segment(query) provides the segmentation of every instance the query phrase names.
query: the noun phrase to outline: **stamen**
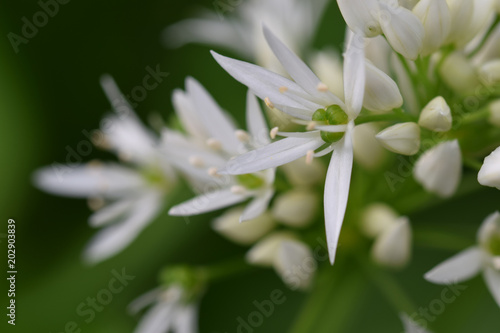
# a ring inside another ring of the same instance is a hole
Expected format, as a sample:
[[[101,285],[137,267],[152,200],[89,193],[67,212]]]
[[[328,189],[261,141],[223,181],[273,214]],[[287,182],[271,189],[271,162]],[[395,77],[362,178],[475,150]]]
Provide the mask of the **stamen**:
[[[98,197],[93,197],[95,198],[89,198],[87,201],[88,206],[92,211],[96,211],[102,208],[105,204],[105,203],[103,199]]]
[[[125,162],[129,162],[132,158],[132,155],[129,153],[124,151],[120,151],[119,153],[118,151],[118,158],[123,161]]]
[[[207,146],[210,148],[214,150],[220,150],[222,147],[222,145],[220,141],[214,138],[209,138],[206,142]]]
[[[92,160],[87,163],[87,167],[94,169],[101,168],[103,165],[104,164],[100,161],[95,159],[93,160]]]
[[[317,124],[317,122],[313,121],[309,122],[309,123],[306,128],[306,130],[310,131],[314,130]]]
[[[306,157],[306,164],[308,165],[312,164],[314,156],[314,152],[313,150],[309,150],[308,152],[307,150]]]
[[[220,177],[220,175],[218,173],[218,169],[215,167],[210,167],[207,171],[208,174],[213,177]]]
[[[329,89],[327,85],[322,82],[319,82],[316,88],[319,92],[327,92]]]
[[[284,86],[282,86],[279,88],[279,92],[282,93],[286,93],[284,92],[288,91],[288,87]]]
[[[270,101],[269,97],[265,97],[264,101],[267,107],[271,109],[274,109],[274,104]]]
[[[250,137],[248,133],[246,131],[242,130],[236,130],[235,133],[236,138],[241,142],[245,143],[246,142],[250,141]]]
[[[194,155],[189,157],[189,163],[194,166],[197,167],[202,167],[204,166],[204,162],[202,158]]]
[[[230,189],[233,194],[242,195],[246,193],[246,189],[243,186],[235,185],[230,188],[232,189]]]
[[[270,135],[271,139],[275,139],[277,134],[279,130],[279,128],[277,127],[275,127],[270,130]]]

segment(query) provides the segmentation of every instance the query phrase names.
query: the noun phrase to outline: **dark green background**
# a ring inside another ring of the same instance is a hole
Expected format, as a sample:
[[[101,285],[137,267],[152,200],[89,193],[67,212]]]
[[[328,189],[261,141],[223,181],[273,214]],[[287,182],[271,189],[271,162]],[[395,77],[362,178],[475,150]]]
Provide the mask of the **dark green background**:
[[[89,212],[84,201],[49,196],[33,188],[29,180],[33,169],[56,162],[65,163],[67,146],[75,149],[79,142],[86,139],[82,131],[96,128],[101,118],[110,108],[99,86],[99,78],[104,72],[113,75],[125,94],[143,81],[146,66],[159,66],[171,75],[138,106],[137,112],[145,121],[149,114],[157,112],[167,119],[172,109],[170,99],[172,90],[183,85],[184,78],[189,74],[201,81],[220,103],[242,120],[245,90],[216,65],[205,46],[188,46],[178,50],[168,50],[162,47],[160,36],[164,26],[191,15],[195,4],[213,8],[213,1],[89,1],[73,0],[61,6],[58,14],[15,54],[7,38],[9,32],[20,34],[23,15],[30,19],[40,8],[35,1],[2,0],[0,26],[2,38],[0,45],[0,134],[1,159],[0,170],[1,234],[5,236],[7,218],[15,218],[17,225],[17,324],[15,328],[5,325],[6,285],[1,284],[1,332],[63,332],[67,322],[75,321],[83,332],[130,332],[138,320],[125,312],[126,305],[137,296],[157,285],[157,272],[163,265],[181,262],[206,264],[243,254],[246,249],[231,244],[210,230],[209,223],[214,214],[186,220],[161,215],[124,253],[94,267],[85,266],[80,259],[82,249],[94,232],[86,223]],[[348,263],[342,267],[328,268],[325,279],[331,275],[335,288],[327,294],[320,289],[314,290],[313,298],[322,295],[326,300],[311,319],[309,329],[296,328],[296,332],[401,332],[401,326],[396,314],[366,276]],[[274,289],[284,290],[287,301],[254,332],[284,332],[293,326],[303,307],[316,302],[304,303],[307,295],[287,290],[271,270],[264,270],[211,286],[201,305],[201,332],[222,333],[236,332],[237,316],[246,317],[255,309],[252,301],[268,299]],[[500,312],[478,277],[467,284],[468,290],[435,321],[436,332],[498,332]],[[412,222],[431,227],[437,224],[468,231],[469,239],[485,215],[498,208],[499,196],[496,191],[487,190],[412,217]],[[413,266],[396,275],[419,306],[427,306],[444,288],[427,284],[421,277],[424,272],[454,252],[417,249]],[[119,271],[123,268],[136,278],[103,309],[90,324],[74,312],[79,304],[106,287],[114,269]],[[345,26],[333,1],[320,27],[321,33],[314,42],[315,46],[341,45]],[[191,194],[184,190],[172,202],[180,202]],[[96,150],[90,158],[113,158]],[[1,252],[6,253],[6,238],[0,238]],[[3,272],[6,259],[1,259]]]

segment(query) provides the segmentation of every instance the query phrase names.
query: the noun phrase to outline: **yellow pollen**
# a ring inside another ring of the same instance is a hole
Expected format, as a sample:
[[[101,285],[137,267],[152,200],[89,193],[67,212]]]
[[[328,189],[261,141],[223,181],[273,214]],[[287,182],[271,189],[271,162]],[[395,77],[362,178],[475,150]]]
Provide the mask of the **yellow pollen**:
[[[317,124],[315,121],[310,121],[312,122],[309,122],[306,128],[306,130],[310,131],[315,129],[315,128]]]
[[[220,150],[222,146],[221,142],[218,140],[213,138],[209,138],[206,142],[207,146],[212,149],[215,150]]]
[[[248,142],[250,140],[250,136],[249,135],[246,131],[242,130],[236,130],[235,133],[236,138],[241,142]]]
[[[279,130],[279,128],[277,127],[275,127],[270,130],[270,135],[271,139],[275,139],[277,134]]]
[[[218,169],[215,167],[210,167],[207,171],[208,174],[213,177],[220,177],[220,175],[218,173]]]
[[[271,109],[274,109],[274,104],[270,101],[269,97],[265,97],[264,101],[267,107]]]
[[[314,156],[314,152],[313,150],[309,150],[308,152],[307,150],[306,159],[306,163],[307,165],[311,165],[313,161]]]
[[[328,90],[328,86],[322,82],[319,82],[316,88],[319,92],[327,92]]]

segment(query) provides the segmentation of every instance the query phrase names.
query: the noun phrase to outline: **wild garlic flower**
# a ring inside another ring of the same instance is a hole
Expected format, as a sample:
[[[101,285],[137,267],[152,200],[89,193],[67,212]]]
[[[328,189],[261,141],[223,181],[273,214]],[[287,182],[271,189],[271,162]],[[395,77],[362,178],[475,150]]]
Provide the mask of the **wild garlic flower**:
[[[440,264],[424,275],[425,279],[436,284],[450,284],[459,283],[469,279],[482,272],[485,282],[497,304],[500,306],[500,213],[496,212],[487,217],[483,222],[478,232],[477,237],[478,245],[467,249]]]
[[[174,95],[174,101],[179,119],[187,133],[185,134],[168,129],[164,131],[163,142],[164,152],[168,160],[190,179],[195,179],[196,187],[202,193],[194,198],[171,208],[168,214],[178,216],[188,216],[200,214],[224,208],[251,199],[239,220],[244,221],[254,219],[265,211],[274,193],[273,187],[275,170],[271,169],[260,172],[251,172],[237,176],[222,175],[220,172],[231,159],[240,154],[269,143],[270,139],[268,135],[269,131],[257,100],[249,91],[247,98],[247,121],[249,132],[238,129],[225,111],[223,111],[206,90],[195,79],[190,78],[186,79],[186,92],[176,91]]]
[[[150,291],[140,296],[129,305],[128,309],[131,314],[136,314],[145,308],[151,305],[150,309],[144,314],[134,332],[137,333],[194,333],[198,332],[198,306],[195,301],[190,300],[184,289],[179,285],[172,285],[167,288],[158,288]]]
[[[94,132],[94,143],[117,154],[124,163],[120,164],[112,162],[92,162],[76,165],[68,165],[61,168],[47,167],[38,170],[34,175],[34,182],[41,189],[50,193],[69,197],[88,198],[96,211],[89,218],[90,225],[94,227],[104,227],[89,243],[84,253],[85,260],[95,263],[115,255],[131,243],[138,235],[156,216],[164,205],[165,195],[171,190],[177,179],[172,167],[162,155],[159,139],[141,123],[111,77],[105,75],[100,82],[116,113],[104,119],[100,132]]]
[[[199,18],[188,19],[174,24],[165,30],[164,37],[168,45],[176,47],[189,43],[203,43],[213,46],[219,46],[235,52],[247,59],[255,62],[264,67],[277,71],[282,70],[266,43],[261,28],[263,23],[267,25],[297,53],[301,54],[306,51],[313,37],[319,23],[327,1],[323,0],[312,0],[308,1],[296,0],[250,0],[242,2],[227,3],[221,2],[220,9],[215,1],[216,12],[206,12]]]

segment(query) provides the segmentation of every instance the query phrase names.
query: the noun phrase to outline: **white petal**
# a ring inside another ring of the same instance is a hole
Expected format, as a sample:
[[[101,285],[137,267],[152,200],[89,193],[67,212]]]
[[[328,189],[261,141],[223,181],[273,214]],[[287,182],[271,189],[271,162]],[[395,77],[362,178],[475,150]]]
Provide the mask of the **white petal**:
[[[462,161],[460,148],[457,140],[441,143],[427,151],[417,160],[414,169],[414,177],[427,191],[435,193],[443,197],[448,197],[454,194],[460,182],[462,173]]]
[[[100,209],[94,213],[89,217],[89,224],[94,227],[102,226],[111,222],[126,213],[134,202],[134,199],[122,199],[108,205]]]
[[[487,267],[484,272],[484,278],[489,290],[499,307],[500,307],[500,272],[495,270],[491,267]]]
[[[245,195],[234,194],[229,188],[212,192],[208,192],[173,207],[169,210],[169,214],[175,216],[187,216],[196,215],[216,210],[230,206],[248,199],[249,194]]]
[[[184,306],[177,308],[177,309],[173,325],[173,331],[176,333],[194,333],[198,332],[198,310],[197,306],[193,305]]]
[[[367,37],[373,37],[379,35],[381,32],[381,28],[378,19],[379,6],[377,0],[337,0],[337,2],[344,19],[351,30],[360,35]]]
[[[202,121],[207,131],[211,137],[220,141],[226,151],[232,154],[238,154],[239,143],[235,139],[235,134],[236,129],[228,119],[228,117],[212,97],[199,82],[190,77],[186,79],[186,88],[192,98],[198,116]]]
[[[136,314],[143,309],[149,305],[156,301],[162,290],[162,289],[158,287],[145,293],[141,295],[135,299],[128,305],[127,310],[128,312],[132,314]]]
[[[376,139],[386,148],[391,151],[396,153],[410,156],[416,154],[420,149],[420,128],[415,122],[408,122],[406,123],[401,123],[388,127],[376,135]]]
[[[325,223],[330,261],[332,265],[334,263],[341,229],[347,204],[353,160],[353,152],[351,134],[353,125],[352,121],[344,137],[336,146],[331,158],[325,183],[324,203],[325,215]]]
[[[320,133],[320,131],[308,131],[306,132],[277,132],[277,135],[280,136],[284,137],[303,138],[317,138]]]
[[[385,36],[394,50],[410,60],[415,60],[418,56],[423,44],[424,30],[423,26],[419,19],[410,11],[405,8],[401,7],[394,8],[390,5],[380,1],[381,14],[380,23]]]
[[[310,95],[305,92],[302,88],[292,81],[272,72],[255,65],[222,56],[212,51],[214,58],[229,74],[252,90],[257,96],[263,100],[267,97],[275,105],[281,105],[310,112],[311,116],[317,109],[325,107],[310,100]],[[284,86],[287,90],[283,92],[279,90]]]
[[[131,243],[139,234],[155,217],[159,212],[162,205],[161,201],[162,197],[159,193],[151,192],[142,195],[130,210],[129,214],[123,221],[119,221],[108,227],[102,230],[95,235],[87,246],[84,252],[85,260],[91,263],[96,263],[106,259],[118,253]]]
[[[266,122],[261,109],[255,95],[249,90],[247,93],[246,116],[247,127],[252,137],[255,146],[258,147],[263,146],[270,143],[271,141],[269,137],[269,129]]]
[[[396,83],[385,73],[367,61],[366,66],[366,85],[364,95],[363,106],[367,109],[373,111],[388,111],[403,106],[403,98]]]
[[[237,175],[257,172],[285,164],[306,155],[307,151],[316,149],[325,143],[319,138],[294,138],[292,137],[283,139],[253,151],[238,156],[227,163],[226,171],[230,174]]]
[[[41,189],[50,193],[60,195],[72,197],[97,197],[116,198],[145,187],[145,184],[142,178],[138,173],[131,169],[112,164],[97,166],[89,165],[70,165],[64,166],[54,165],[37,170],[33,176],[35,185]]]
[[[151,333],[168,332],[171,327],[172,327],[174,318],[173,314],[175,314],[174,310],[175,310],[174,304],[167,302],[160,302],[152,307],[141,319],[138,325],[134,331],[134,333]]]
[[[361,110],[363,103],[366,78],[366,72],[364,54],[364,41],[357,35],[353,35],[351,42],[350,42],[344,55],[344,93],[347,109],[346,111],[351,120],[357,117]]]
[[[423,24],[425,32],[425,35],[423,41],[422,55],[426,56],[438,50],[442,46],[449,34],[451,27],[451,13],[446,0],[420,0],[413,9],[413,13],[418,17]]]
[[[263,192],[258,194],[246,207],[240,218],[240,222],[242,222],[254,219],[260,216],[268,207],[269,203],[272,198],[274,194],[274,189],[263,190]]]
[[[461,282],[469,279],[478,274],[482,267],[482,251],[476,247],[471,247],[448,259],[437,266],[425,274],[425,279],[433,283],[440,284],[452,284]]]
[[[281,277],[285,283],[293,289],[306,289],[310,286],[316,270],[316,261],[310,248],[301,242],[294,240],[284,240],[279,244],[273,264],[277,272]]]
[[[407,217],[401,217],[391,226],[385,230],[378,236],[372,249],[372,256],[376,262],[382,265],[395,268],[401,268],[408,264],[411,257],[412,235],[411,227]]]
[[[174,109],[179,119],[187,133],[191,136],[201,141],[208,140],[209,136],[203,123],[198,115],[192,100],[189,98],[188,94],[183,91],[179,89],[175,89],[173,93],[172,98],[172,102],[174,106]]]
[[[317,88],[321,82],[319,79],[301,59],[291,51],[266,27],[264,27],[264,34],[269,45],[287,72],[298,85],[313,97],[318,104],[327,105],[335,104],[343,107],[344,103],[339,98],[328,91],[326,92],[320,92]]]
[[[129,116],[136,117],[132,107],[124,96],[119,89],[114,79],[109,75],[106,74],[101,76],[100,81],[101,86],[104,92],[110,103],[113,107],[115,112],[120,115],[125,116]]]

